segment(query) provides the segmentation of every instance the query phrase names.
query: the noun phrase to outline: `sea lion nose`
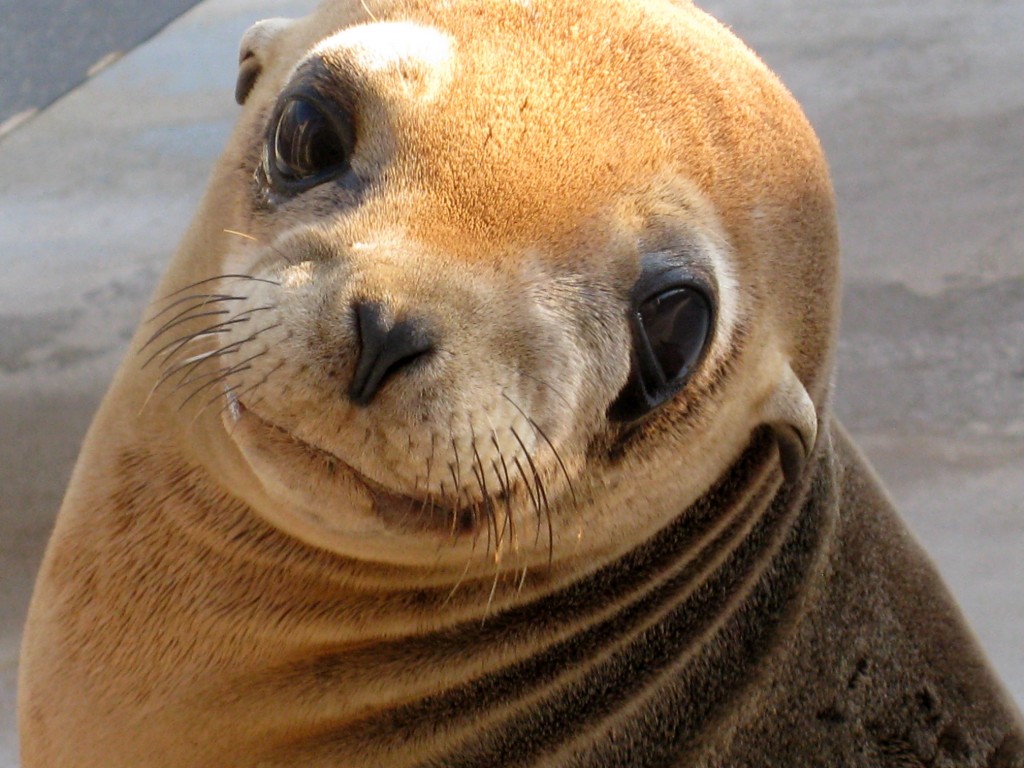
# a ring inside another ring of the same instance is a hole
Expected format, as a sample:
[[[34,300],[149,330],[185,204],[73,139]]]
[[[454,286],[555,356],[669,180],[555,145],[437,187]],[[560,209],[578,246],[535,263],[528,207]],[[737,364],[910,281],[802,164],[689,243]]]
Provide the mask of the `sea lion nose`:
[[[416,318],[404,318],[396,322],[389,318],[380,304],[369,302],[357,302],[354,307],[360,352],[348,393],[350,400],[360,406],[366,406],[371,402],[387,378],[414,362],[434,349],[434,344],[424,322]]]

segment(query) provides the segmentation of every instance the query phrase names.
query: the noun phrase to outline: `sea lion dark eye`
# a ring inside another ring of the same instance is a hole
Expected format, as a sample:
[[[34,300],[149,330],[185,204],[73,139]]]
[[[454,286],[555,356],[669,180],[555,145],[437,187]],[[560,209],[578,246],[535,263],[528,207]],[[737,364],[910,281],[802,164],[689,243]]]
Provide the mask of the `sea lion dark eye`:
[[[712,317],[712,305],[706,293],[696,286],[687,284],[670,287],[640,300],[630,313],[630,325],[633,338],[632,363],[629,380],[610,410],[610,418],[623,421],[636,419],[664,403],[681,389],[700,358],[710,336]]]
[[[267,171],[271,183],[276,187],[312,186],[348,168],[355,141],[354,128],[348,120],[333,118],[317,105],[303,98],[292,98],[281,108],[267,147]]]
[[[640,305],[638,313],[641,333],[647,344],[641,344],[645,354],[641,357],[645,377],[659,386],[664,386],[687,372],[701,351],[707,334],[710,316],[710,308],[704,296],[693,288],[681,287],[666,291],[648,299]]]

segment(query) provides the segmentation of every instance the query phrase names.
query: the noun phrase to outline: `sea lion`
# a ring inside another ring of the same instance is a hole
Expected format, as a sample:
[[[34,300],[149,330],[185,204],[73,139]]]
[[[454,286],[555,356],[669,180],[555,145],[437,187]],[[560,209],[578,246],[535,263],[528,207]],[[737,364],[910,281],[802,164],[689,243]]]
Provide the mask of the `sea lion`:
[[[207,193],[87,437],[41,570],[24,639],[19,706],[24,767],[87,766],[1022,766],[1022,721],[991,673],[933,568],[902,526],[877,482],[828,409],[837,308],[837,236],[829,175],[816,138],[793,100],[759,60],[717,23],[687,3],[662,0],[454,0],[443,2],[329,2],[307,19],[257,24],[243,40],[237,95],[245,107]]]

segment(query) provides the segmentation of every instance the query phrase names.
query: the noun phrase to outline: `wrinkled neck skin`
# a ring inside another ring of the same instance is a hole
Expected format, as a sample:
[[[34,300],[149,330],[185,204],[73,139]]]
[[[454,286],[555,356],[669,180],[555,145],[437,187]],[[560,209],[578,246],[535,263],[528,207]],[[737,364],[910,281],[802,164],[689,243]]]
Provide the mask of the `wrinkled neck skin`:
[[[709,722],[739,717],[736,698],[758,675],[759,664],[792,636],[832,525],[834,481],[827,429],[821,429],[815,452],[792,483],[784,482],[774,432],[760,427],[718,484],[647,540],[608,558],[565,559],[546,568],[428,584],[425,574],[358,563],[303,545],[261,522],[251,509],[218,491],[205,468],[168,465],[166,456],[129,453],[119,456],[128,477],[112,512],[82,535],[120,560],[122,590],[91,598],[106,623],[103,634],[72,638],[82,653],[101,655],[105,669],[134,668],[134,675],[81,680],[86,699],[118,711],[117,726],[137,729],[138,740],[120,747],[141,750],[123,758],[141,765],[183,728],[202,746],[190,765],[221,765],[241,753],[260,755],[252,764],[495,766],[516,755],[522,765],[656,765],[692,747]],[[89,575],[69,570],[64,588],[84,595]],[[154,473],[169,473],[165,497],[151,498]],[[248,727],[227,737],[222,731],[242,719]],[[643,744],[644,762],[631,762],[630,751]],[[82,754],[101,735],[83,733]]]
[[[728,715],[730,699],[755,675],[760,659],[787,636],[786,628],[798,620],[800,599],[827,530],[829,504],[816,495],[829,492],[829,461],[820,454],[797,483],[783,488],[771,435],[758,434],[719,485],[648,541],[572,583],[548,585],[481,622],[466,622],[413,638],[376,641],[367,647],[331,649],[301,663],[300,667],[353,684],[353,669],[373,669],[349,695],[380,687],[394,693],[387,713],[356,709],[354,718],[341,717],[327,745],[317,739],[308,757],[371,751],[383,765],[401,764],[405,742],[435,742],[430,752],[436,765],[501,766],[510,754],[526,765],[558,764],[559,759],[597,766],[621,763],[629,746],[608,736],[628,732],[634,745],[643,744],[648,763],[658,751],[666,759],[697,738],[712,719]],[[458,684],[443,690],[409,690],[418,664],[459,669]],[[387,658],[395,675],[384,684],[376,659]],[[667,721],[678,725],[670,741],[658,732]]]

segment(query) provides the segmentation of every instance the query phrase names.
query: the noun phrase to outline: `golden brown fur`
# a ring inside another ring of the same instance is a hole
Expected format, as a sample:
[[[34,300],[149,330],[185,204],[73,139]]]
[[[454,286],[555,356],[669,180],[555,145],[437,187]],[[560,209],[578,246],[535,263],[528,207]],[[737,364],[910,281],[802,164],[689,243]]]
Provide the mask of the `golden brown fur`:
[[[767,69],[725,29],[687,3],[661,0],[461,0],[425,2],[328,2],[309,19],[258,25],[243,40],[238,96],[246,105],[208,191],[87,437],[40,575],[25,636],[19,705],[24,766],[463,765],[1022,765],[1021,726],[924,557],[908,539],[864,463],[828,414],[837,305],[837,244],[831,187],[818,143],[795,102]],[[626,426],[605,417],[630,375],[629,296],[645,255],[667,252],[714,283],[719,303],[711,345],[685,388],[648,417]],[[287,195],[262,178],[268,121],[282,91],[312,83],[357,116],[352,182],[323,184]],[[431,329],[436,349],[422,364],[394,376],[367,407],[344,397],[361,338],[350,308],[370,300],[398,319],[415,314]]]

